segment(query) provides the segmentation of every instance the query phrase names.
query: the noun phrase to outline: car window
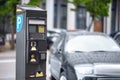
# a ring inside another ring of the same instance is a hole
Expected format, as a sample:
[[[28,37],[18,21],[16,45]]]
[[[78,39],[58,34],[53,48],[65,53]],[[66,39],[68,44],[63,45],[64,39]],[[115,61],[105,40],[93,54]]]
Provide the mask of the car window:
[[[120,47],[117,45],[113,39],[107,36],[102,36],[96,35],[92,36],[94,35],[85,35],[83,36],[77,36],[67,41],[69,42],[66,43],[65,50],[66,51],[70,52],[73,51],[83,51],[87,52],[92,51],[116,51],[116,50],[120,51]]]
[[[62,35],[58,36],[57,38],[51,47],[51,49],[52,53],[56,53],[57,49],[61,46],[61,44],[63,37]]]
[[[56,50],[56,46],[57,46],[60,40],[60,37],[57,37],[57,38],[51,47],[51,50]]]

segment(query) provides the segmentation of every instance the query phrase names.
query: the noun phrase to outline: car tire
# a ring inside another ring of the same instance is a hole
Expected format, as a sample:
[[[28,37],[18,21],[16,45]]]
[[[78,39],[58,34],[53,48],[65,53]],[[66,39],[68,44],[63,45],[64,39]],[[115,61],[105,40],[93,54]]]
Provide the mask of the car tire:
[[[51,76],[50,80],[56,80],[52,75]]]
[[[58,80],[67,80],[67,78],[65,72],[62,72],[60,76],[60,79]]]
[[[94,78],[95,79],[91,78],[88,78],[84,80],[98,80]]]

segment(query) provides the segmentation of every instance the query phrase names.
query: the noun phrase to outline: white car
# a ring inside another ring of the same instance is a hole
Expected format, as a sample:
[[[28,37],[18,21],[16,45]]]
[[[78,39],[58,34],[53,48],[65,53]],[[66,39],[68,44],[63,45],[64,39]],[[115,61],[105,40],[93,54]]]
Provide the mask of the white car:
[[[88,32],[82,32],[78,31],[80,32],[70,32],[62,33],[58,39],[57,42],[55,42],[51,48],[50,52],[51,52],[50,58],[50,62],[51,68],[50,66],[51,76],[51,80],[120,80],[120,48],[116,42],[111,38],[107,35],[102,33]]]

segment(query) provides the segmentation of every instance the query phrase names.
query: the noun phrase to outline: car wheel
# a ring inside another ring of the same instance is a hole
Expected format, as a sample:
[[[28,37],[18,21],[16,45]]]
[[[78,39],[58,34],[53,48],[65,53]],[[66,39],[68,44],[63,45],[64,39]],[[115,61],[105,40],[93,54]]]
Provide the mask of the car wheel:
[[[98,80],[96,78],[92,79],[94,78],[88,78],[84,80]]]
[[[58,80],[67,80],[67,78],[65,72],[62,72],[60,76],[60,79]]]

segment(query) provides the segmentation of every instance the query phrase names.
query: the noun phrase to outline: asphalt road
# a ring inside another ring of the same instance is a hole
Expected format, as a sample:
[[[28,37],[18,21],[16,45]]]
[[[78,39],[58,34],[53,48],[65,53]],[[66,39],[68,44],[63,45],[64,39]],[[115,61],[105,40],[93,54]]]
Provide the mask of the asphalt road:
[[[16,73],[15,68],[16,68],[15,65],[15,51],[9,51],[5,52],[0,52],[0,80],[15,80],[15,76],[16,74],[15,71]]]

